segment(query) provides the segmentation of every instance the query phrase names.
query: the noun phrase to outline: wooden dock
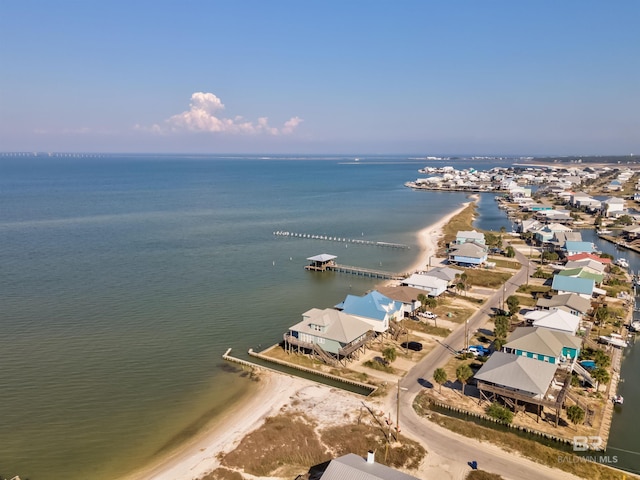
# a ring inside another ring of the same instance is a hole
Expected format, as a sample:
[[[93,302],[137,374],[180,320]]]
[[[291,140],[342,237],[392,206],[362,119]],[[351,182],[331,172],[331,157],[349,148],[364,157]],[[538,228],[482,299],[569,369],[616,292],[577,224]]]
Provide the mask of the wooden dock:
[[[383,279],[396,280],[400,280],[406,277],[405,275],[378,270],[359,267],[337,264],[327,265],[325,270],[341,273],[345,273],[360,276]]]

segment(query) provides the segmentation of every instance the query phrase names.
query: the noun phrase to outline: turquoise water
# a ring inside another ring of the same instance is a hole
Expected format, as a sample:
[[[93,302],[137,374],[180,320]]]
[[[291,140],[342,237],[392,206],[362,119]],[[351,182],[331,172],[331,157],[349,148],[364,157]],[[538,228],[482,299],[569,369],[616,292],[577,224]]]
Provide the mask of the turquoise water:
[[[402,184],[417,177],[423,161],[402,157],[379,157],[354,163],[352,158],[259,159],[255,158],[116,156],[101,158],[39,158],[0,158],[0,289],[2,296],[0,349],[2,353],[0,419],[0,471],[5,477],[17,474],[30,479],[112,479],[149,462],[190,435],[250,388],[249,381],[223,367],[220,357],[229,346],[241,357],[250,348],[266,347],[281,340],[283,332],[311,307],[331,307],[350,293],[361,294],[374,286],[376,281],[345,275],[315,275],[304,270],[305,258],[320,253],[333,253],[343,263],[403,272],[417,257],[415,232],[467,200],[463,194],[413,192]],[[273,236],[277,229],[409,244],[412,249],[398,250]]]

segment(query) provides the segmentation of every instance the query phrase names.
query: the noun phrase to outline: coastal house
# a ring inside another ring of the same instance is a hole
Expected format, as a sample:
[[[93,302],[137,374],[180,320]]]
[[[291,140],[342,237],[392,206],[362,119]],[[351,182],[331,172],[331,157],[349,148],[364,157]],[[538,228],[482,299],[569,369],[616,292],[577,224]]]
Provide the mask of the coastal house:
[[[449,283],[448,281],[432,275],[415,273],[401,281],[401,285],[410,287],[421,290],[427,295],[434,297],[437,297],[447,290]]]
[[[596,261],[605,265],[609,265],[612,263],[610,258],[605,258],[595,254],[591,253],[577,253],[579,254],[569,255],[566,258],[567,261],[579,261],[589,259]]]
[[[579,267],[575,268],[567,268],[558,272],[557,275],[569,277],[593,279],[598,286],[603,282],[604,278],[604,274],[600,273],[595,273],[583,267]]]
[[[302,321],[290,327],[284,337],[285,347],[289,353],[295,349],[309,351],[329,363],[349,358],[365,348],[366,344],[373,336],[371,325],[353,316],[334,309],[320,309],[314,308],[302,314]]]
[[[590,272],[597,274],[604,274],[606,270],[606,266],[604,264],[592,259],[585,259],[577,261],[569,261],[564,265],[565,269],[582,268]]]
[[[448,267],[437,267],[422,273],[425,275],[435,277],[446,281],[449,286],[453,286],[456,282],[457,276],[464,271]]]
[[[485,245],[485,237],[484,233],[473,230],[471,231],[459,231],[457,232],[455,241],[453,243],[457,245],[461,245],[465,243],[473,242],[480,245]]]
[[[418,480],[417,478],[382,464],[375,462],[374,451],[369,451],[366,459],[356,454],[350,453],[330,461],[320,480],[404,480]]]
[[[561,224],[553,223],[544,226],[536,231],[534,235],[535,240],[540,244],[549,243],[551,242],[557,232],[570,232],[573,230],[571,228]]]
[[[555,295],[549,298],[542,297],[538,299],[535,306],[537,310],[550,311],[561,310],[571,314],[581,319],[591,310],[591,301],[588,299],[574,293],[563,294]]]
[[[625,200],[622,198],[614,197],[610,197],[603,201],[601,207],[601,213],[606,217],[612,218],[610,217],[616,218],[624,214],[626,209],[625,206]]]
[[[535,310],[527,312],[524,316],[525,320],[533,327],[546,328],[560,331],[575,335],[579,328],[581,319],[577,316],[560,309],[554,310]]]
[[[480,369],[474,376],[480,396],[480,401],[494,402],[498,401],[513,408],[516,412],[524,404],[537,405],[537,418],[539,422],[542,407],[551,407],[555,409],[556,427],[558,422],[564,401],[564,389],[555,382],[557,368],[554,364],[543,362],[530,358],[497,351],[493,353]]]
[[[389,298],[375,290],[362,296],[348,295],[344,301],[335,306],[336,309],[353,316],[369,324],[374,331],[380,333],[386,332],[389,328],[389,322],[392,320],[399,320],[404,317],[404,308],[402,303]]]
[[[622,234],[626,241],[632,241],[637,240],[640,236],[640,225],[635,224],[628,227],[624,228]]]
[[[518,327],[511,334],[504,345],[502,350],[506,353],[527,357],[532,359],[557,365],[565,363],[570,363],[578,357],[582,343],[581,339],[573,335],[563,331],[536,327]]]
[[[524,219],[518,227],[519,233],[523,233],[532,232],[537,230],[543,227],[543,224],[539,220],[533,219]]]
[[[480,369],[474,376],[478,384],[478,389],[482,386],[480,382],[501,387],[534,398],[540,398],[546,393],[554,378],[557,369],[555,365],[549,363],[545,364],[528,357],[519,356],[498,351],[493,353]]]
[[[596,251],[595,245],[591,242],[577,241],[566,241],[563,250],[565,252],[565,256],[569,256],[581,253],[591,253]]]
[[[623,183],[619,180],[617,179],[613,179],[606,187],[606,189],[610,191],[618,191],[622,190],[623,186]]]
[[[570,203],[575,207],[579,208],[583,208],[589,211],[598,211],[601,207],[601,202],[598,200],[583,192],[575,192],[571,197]]]
[[[453,246],[448,255],[449,262],[463,266],[469,265],[470,266],[476,266],[481,265],[487,261],[488,252],[486,246],[477,244],[474,242],[459,245]]]
[[[552,283],[552,289],[557,291],[560,294],[564,294],[573,293],[587,299],[591,298],[594,292],[595,286],[595,281],[592,279],[577,278],[558,275],[554,275]]]
[[[414,317],[419,309],[422,305],[417,296],[428,294],[423,290],[403,285],[397,286],[387,285],[389,286],[381,286],[377,288],[377,291],[383,295],[395,301],[403,303],[403,311],[405,317]]]

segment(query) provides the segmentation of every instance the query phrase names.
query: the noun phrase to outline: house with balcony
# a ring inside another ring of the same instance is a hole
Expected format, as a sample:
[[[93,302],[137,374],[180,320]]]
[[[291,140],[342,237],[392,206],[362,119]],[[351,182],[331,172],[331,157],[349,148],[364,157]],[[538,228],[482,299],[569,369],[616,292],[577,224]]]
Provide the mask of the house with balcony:
[[[582,340],[574,335],[558,330],[553,330],[548,328],[532,327],[518,327],[511,333],[501,351],[515,355],[527,357],[542,362],[550,363],[555,365],[570,364],[577,358],[581,350]]]
[[[488,253],[486,246],[477,244],[474,241],[469,243],[465,243],[461,245],[453,245],[450,250],[448,256],[448,262],[462,266],[478,266],[483,264],[487,261]]]

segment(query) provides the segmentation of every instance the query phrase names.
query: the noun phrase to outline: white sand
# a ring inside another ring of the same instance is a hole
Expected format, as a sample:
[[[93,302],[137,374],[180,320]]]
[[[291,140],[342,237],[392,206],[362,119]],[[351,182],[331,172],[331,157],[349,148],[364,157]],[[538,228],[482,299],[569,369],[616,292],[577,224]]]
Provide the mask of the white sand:
[[[276,414],[295,398],[299,402],[303,399],[316,398],[311,408],[314,417],[327,425],[346,420],[345,415],[352,414],[357,405],[362,404],[362,398],[345,393],[338,396],[331,394],[332,388],[315,384],[310,381],[299,378],[267,372],[261,374],[261,384],[257,392],[244,402],[237,405],[221,419],[176,452],[155,465],[135,473],[127,479],[132,480],[192,480],[201,477],[220,466],[217,456],[222,452],[229,452],[237,446],[244,436],[261,426],[265,418]],[[443,235],[443,227],[454,216],[461,212],[469,203],[469,201],[453,212],[418,232],[418,242],[420,246],[420,253],[411,271],[422,271],[429,263],[429,259],[435,255],[439,238]],[[447,470],[431,465],[431,469],[439,470],[442,478],[458,477],[458,472],[442,475]],[[386,408],[379,403],[378,407]]]

